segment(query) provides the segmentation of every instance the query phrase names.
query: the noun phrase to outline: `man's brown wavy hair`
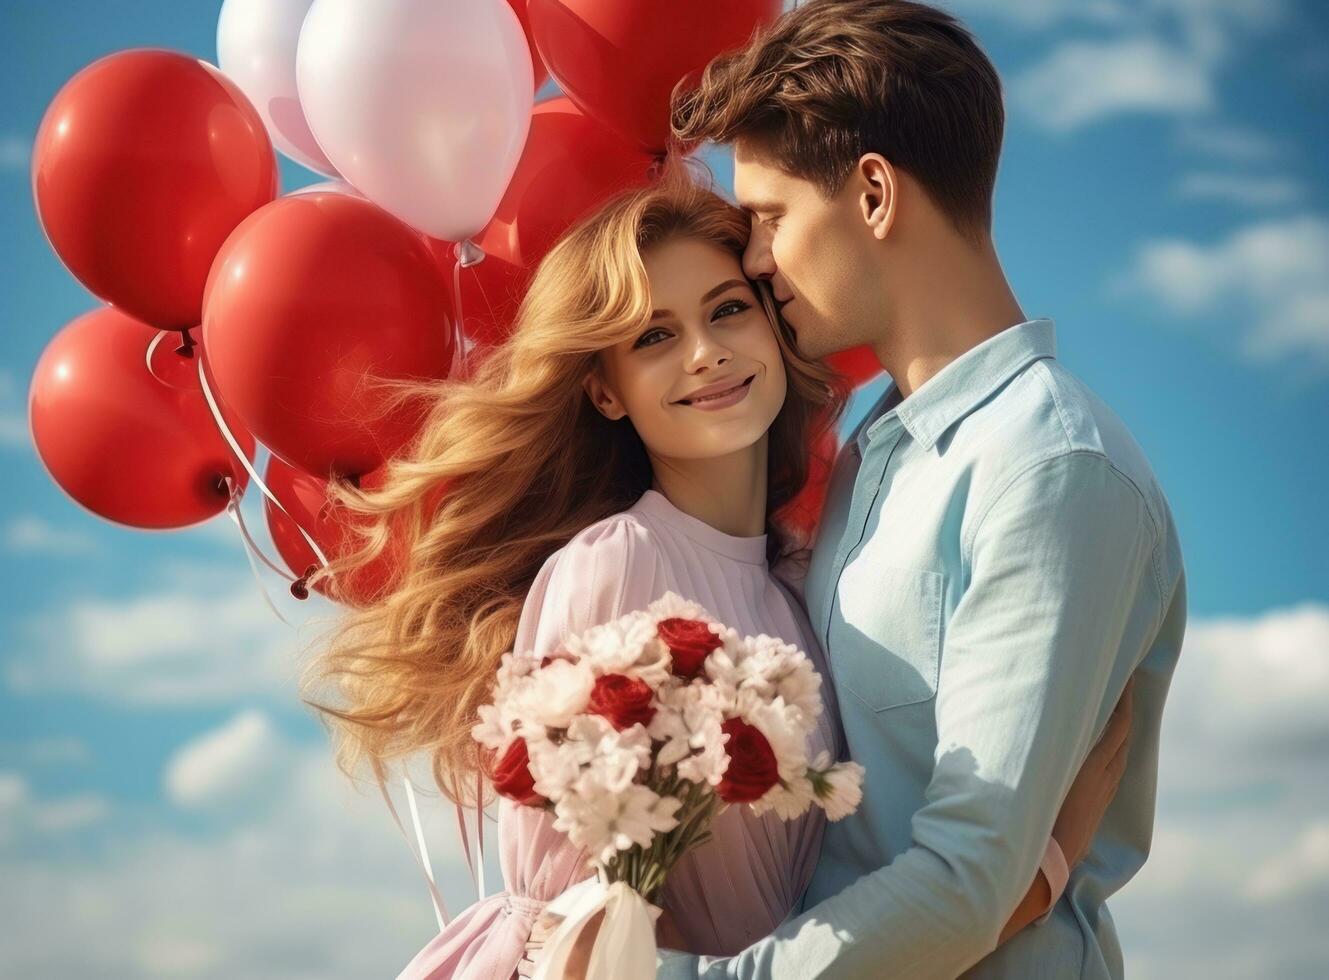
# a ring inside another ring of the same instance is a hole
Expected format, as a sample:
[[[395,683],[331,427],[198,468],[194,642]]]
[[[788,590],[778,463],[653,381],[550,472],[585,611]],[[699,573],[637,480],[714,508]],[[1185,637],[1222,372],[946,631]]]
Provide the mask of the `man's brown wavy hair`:
[[[745,47],[711,61],[695,90],[681,83],[673,95],[672,126],[675,138],[686,144],[707,140],[725,143],[751,140],[788,174],[814,183],[825,197],[833,197],[863,154],[875,152],[915,178],[960,232],[977,241],[990,232],[992,199],[1004,127],[1001,85],[995,69],[969,32],[951,15],[931,7],[902,0],[811,0],[780,17]]]

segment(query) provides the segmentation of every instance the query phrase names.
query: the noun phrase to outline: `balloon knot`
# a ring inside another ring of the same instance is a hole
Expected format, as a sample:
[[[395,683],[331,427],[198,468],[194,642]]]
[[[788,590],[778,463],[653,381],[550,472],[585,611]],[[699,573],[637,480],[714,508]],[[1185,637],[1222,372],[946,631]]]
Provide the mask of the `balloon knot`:
[[[183,357],[190,358],[194,357],[194,350],[196,343],[188,329],[181,331],[182,337],[181,344],[175,349],[175,353]]]
[[[469,238],[456,244],[454,248],[454,256],[462,268],[468,268],[477,264],[484,260],[486,253]]]
[[[317,565],[310,565],[306,570],[304,574],[291,583],[290,587],[290,591],[294,598],[298,600],[305,600],[309,597],[308,579],[317,569]]]

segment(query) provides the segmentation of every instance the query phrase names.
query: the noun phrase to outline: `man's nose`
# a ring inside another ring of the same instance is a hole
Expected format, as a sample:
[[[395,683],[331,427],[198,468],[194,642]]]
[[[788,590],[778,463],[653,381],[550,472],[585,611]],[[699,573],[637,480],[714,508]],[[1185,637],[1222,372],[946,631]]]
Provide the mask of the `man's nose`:
[[[754,229],[743,254],[742,265],[745,276],[751,280],[757,280],[773,276],[776,270],[769,245],[759,231]]]

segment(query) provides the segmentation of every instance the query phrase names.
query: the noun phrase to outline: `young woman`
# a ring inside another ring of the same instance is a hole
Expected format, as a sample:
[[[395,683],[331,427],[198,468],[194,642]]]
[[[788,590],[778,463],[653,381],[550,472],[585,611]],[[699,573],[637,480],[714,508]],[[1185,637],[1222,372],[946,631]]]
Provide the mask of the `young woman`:
[[[454,800],[474,800],[484,766],[469,733],[506,649],[544,657],[567,635],[642,607],[668,589],[698,602],[721,621],[744,632],[776,635],[806,650],[822,673],[825,708],[812,748],[844,752],[827,665],[795,592],[806,547],[781,521],[781,511],[807,480],[808,446],[819,428],[835,423],[846,392],[832,371],[800,357],[770,301],[740,271],[750,225],[744,214],[673,165],[656,186],[619,196],[567,233],[539,266],[507,344],[489,357],[471,380],[431,388],[432,410],[412,453],[392,464],[381,490],[342,490],[342,501],[375,526],[367,549],[326,569],[334,577],[395,547],[402,558],[398,580],[379,601],[354,611],[314,667],[313,679],[337,681],[346,704],[321,705],[338,739],[338,760],[347,774],[422,750],[431,754],[437,785]],[[709,954],[733,953],[773,930],[795,906],[817,859],[824,817],[815,808],[791,823],[734,806],[717,818],[713,840],[680,861],[664,888],[661,944]],[[549,923],[540,919],[544,904],[587,875],[586,857],[553,828],[551,815],[500,799],[497,818],[505,891],[465,910],[403,970],[402,978],[505,978],[528,971]],[[1053,837],[1072,862],[1084,853],[1116,783],[1093,758],[1069,795]],[[1041,872],[1006,930],[1008,936],[1038,916],[1054,896]]]

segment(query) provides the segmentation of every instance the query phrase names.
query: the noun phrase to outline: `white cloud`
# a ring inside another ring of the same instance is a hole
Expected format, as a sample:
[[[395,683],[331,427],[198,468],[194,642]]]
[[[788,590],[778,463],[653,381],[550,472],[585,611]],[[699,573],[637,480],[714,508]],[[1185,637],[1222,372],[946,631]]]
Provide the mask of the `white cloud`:
[[[25,136],[13,133],[0,134],[0,169],[7,170],[26,170],[30,165],[32,150],[32,141]]]
[[[963,19],[992,20],[1025,30],[1039,30],[1069,24],[1089,24],[1139,28],[1151,25],[1162,27],[1181,27],[1191,31],[1201,31],[1207,23],[1212,29],[1229,30],[1239,27],[1269,27],[1282,22],[1287,16],[1286,0],[941,0],[940,5]]]
[[[1251,878],[1248,890],[1250,897],[1258,901],[1266,901],[1295,897],[1303,892],[1322,888],[1329,879],[1329,822],[1319,821],[1308,827],[1285,851],[1264,862]]]
[[[12,371],[0,368],[0,447],[15,449],[26,449],[31,447],[31,439],[26,412],[12,405],[19,399],[19,386]],[[0,157],[4,150],[0,146]]]
[[[20,515],[11,519],[4,530],[4,546],[9,552],[61,556],[85,554],[96,549],[93,540],[80,532],[57,527],[37,515]]]
[[[206,834],[179,832],[153,826],[89,840],[76,859],[35,858],[28,837],[0,854],[0,942],[7,971],[16,976],[101,976],[214,980],[239,976],[281,980],[393,976],[433,935],[437,928],[422,875],[374,789],[357,792],[335,769],[324,746],[290,753],[284,775],[267,806],[250,808]],[[425,796],[421,808],[434,866],[450,908],[454,912],[475,898],[459,859],[453,820],[435,798]],[[0,776],[0,800],[5,799],[7,782]]]
[[[996,20],[1024,29],[1042,29],[1067,21],[1112,24],[1119,23],[1131,16],[1126,7],[1115,0],[942,0],[939,5],[964,20]]]
[[[164,778],[167,797],[186,809],[233,810],[255,804],[271,795],[290,766],[288,756],[291,749],[264,713],[251,709],[237,715],[220,728],[204,734],[178,750],[167,763]]]
[[[1044,60],[1017,76],[1011,85],[1012,98],[1032,119],[1052,130],[1067,131],[1102,118],[1126,112],[1144,112],[1162,114],[1185,114],[1207,109],[1213,104],[1212,80],[1204,64],[1189,53],[1152,37],[1141,36],[1103,41],[1069,41],[1053,50]]]
[[[1210,157],[1218,157],[1233,163],[1263,163],[1282,156],[1286,150],[1282,145],[1264,133],[1245,127],[1213,121],[1191,123],[1182,127],[1177,134],[1177,142],[1182,148]]]
[[[1014,104],[1036,123],[1055,131],[1067,131],[1121,114],[1148,114],[1190,117],[1206,114],[1214,106],[1217,77],[1243,43],[1256,34],[1268,34],[1288,22],[1287,7],[1281,0],[1147,0],[1129,5],[1115,2],[1081,3],[1070,0],[962,0],[951,5],[960,15],[993,18],[1020,29],[1041,29],[1070,22],[1090,29],[1086,35],[1060,40],[1037,62],[1014,77],[1010,87]]]
[[[76,764],[81,765],[92,762],[92,754],[86,742],[79,738],[67,735],[59,735],[25,739],[0,739],[0,764],[51,765]]]
[[[34,796],[25,778],[17,772],[0,772],[0,848],[12,845],[16,840],[48,837],[85,829],[104,820],[110,811],[109,802],[101,795],[90,793],[75,794],[51,800],[40,800]]]
[[[1268,207],[1293,203],[1303,198],[1305,190],[1300,182],[1292,178],[1272,176],[1260,177],[1235,174],[1195,172],[1184,175],[1177,183],[1177,194],[1184,199],[1204,199],[1215,200],[1247,207]]]
[[[28,449],[31,445],[31,438],[27,416],[14,412],[0,412],[0,447],[12,449]]]
[[[1192,317],[1200,315],[1240,324],[1242,349],[1250,358],[1261,361],[1303,355],[1321,367],[1329,365],[1329,218],[1310,215],[1249,225],[1210,245],[1181,239],[1159,239],[1142,244],[1121,284],[1127,289],[1146,293],[1174,313]]]
[[[249,697],[287,702],[296,693],[297,677],[307,647],[334,607],[314,595],[301,608],[309,617],[298,632],[283,623],[266,607],[247,567],[238,560],[224,571],[188,566],[169,569],[172,588],[122,598],[76,597],[23,623],[27,645],[5,663],[7,681],[16,694],[69,692],[113,703],[140,706],[223,704]],[[273,596],[281,602],[278,586]],[[295,602],[287,597],[286,610]]]
[[[1329,900],[1329,826],[1323,816],[1329,804],[1329,774],[1325,762],[1329,739],[1329,606],[1309,604],[1254,617],[1201,620],[1191,624],[1164,711],[1156,825],[1151,855],[1142,872],[1109,903],[1122,940],[1129,975],[1147,980],[1185,976],[1238,980],[1253,976],[1320,977],[1329,958],[1329,940],[1316,918]]]

